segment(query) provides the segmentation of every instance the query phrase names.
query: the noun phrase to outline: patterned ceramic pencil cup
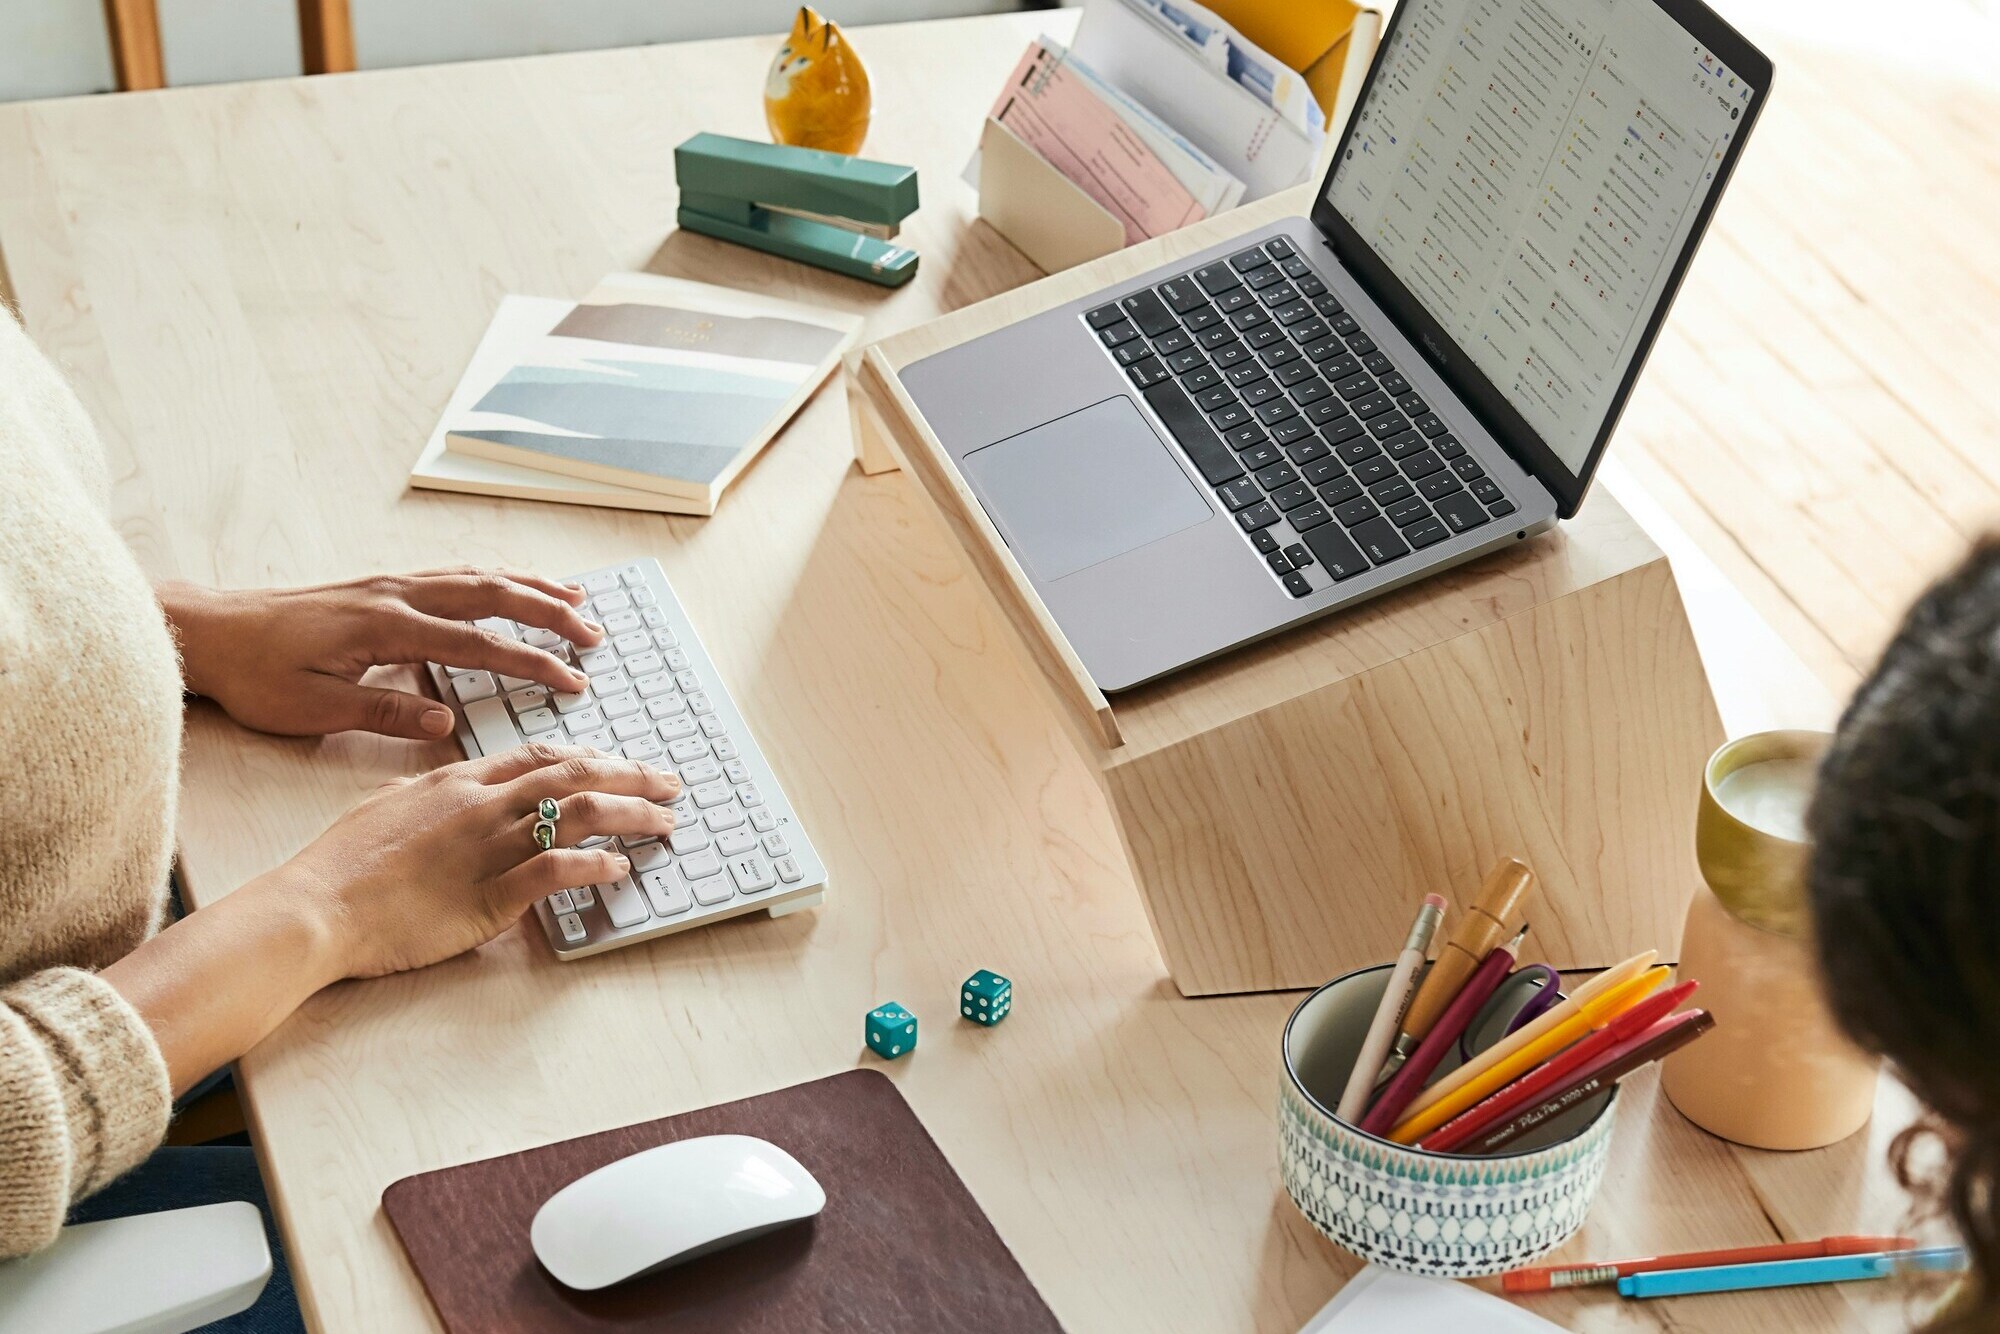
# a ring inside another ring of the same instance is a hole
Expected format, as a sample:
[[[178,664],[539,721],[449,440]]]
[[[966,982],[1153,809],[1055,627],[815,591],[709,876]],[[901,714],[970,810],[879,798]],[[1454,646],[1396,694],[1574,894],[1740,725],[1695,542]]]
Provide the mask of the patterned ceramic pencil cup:
[[[1421,1152],[1363,1132],[1332,1115],[1392,969],[1387,965],[1350,973],[1318,989],[1297,1007],[1285,1028],[1285,1073],[1279,1096],[1281,1177],[1293,1201],[1321,1233],[1359,1257],[1396,1270],[1457,1278],[1491,1275],[1529,1262],[1564,1242],[1581,1226],[1603,1174],[1609,1149],[1615,1088],[1579,1104],[1490,1158]],[[1455,1053],[1439,1067],[1442,1074],[1460,1064]],[[1494,1030],[1490,1013],[1481,1027]]]

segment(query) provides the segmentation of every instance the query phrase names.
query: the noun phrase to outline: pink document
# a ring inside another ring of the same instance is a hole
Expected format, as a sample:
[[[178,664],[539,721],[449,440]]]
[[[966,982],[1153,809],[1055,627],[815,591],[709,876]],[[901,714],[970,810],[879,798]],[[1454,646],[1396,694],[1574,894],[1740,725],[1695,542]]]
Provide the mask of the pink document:
[[[1072,67],[1061,52],[1038,43],[1031,44],[990,114],[1122,223],[1127,245],[1175,230],[1207,215],[1199,202],[1093,86],[1089,76]]]

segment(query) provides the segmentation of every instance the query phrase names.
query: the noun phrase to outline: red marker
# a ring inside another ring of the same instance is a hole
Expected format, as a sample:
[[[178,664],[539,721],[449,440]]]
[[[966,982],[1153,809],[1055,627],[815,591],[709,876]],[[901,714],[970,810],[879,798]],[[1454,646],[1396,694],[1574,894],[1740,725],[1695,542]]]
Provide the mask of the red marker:
[[[1511,941],[1488,952],[1403,1066],[1387,1084],[1359,1127],[1367,1133],[1385,1137],[1421,1090],[1448,1050],[1454,1049],[1462,1033],[1513,968],[1520,945],[1529,931],[1525,925]]]
[[[1600,1056],[1633,1039],[1678,1008],[1696,989],[1699,983],[1689,980],[1654,994],[1540,1066],[1490,1095],[1419,1141],[1417,1147],[1430,1152],[1451,1152],[1488,1128],[1509,1117],[1592,1064]]]

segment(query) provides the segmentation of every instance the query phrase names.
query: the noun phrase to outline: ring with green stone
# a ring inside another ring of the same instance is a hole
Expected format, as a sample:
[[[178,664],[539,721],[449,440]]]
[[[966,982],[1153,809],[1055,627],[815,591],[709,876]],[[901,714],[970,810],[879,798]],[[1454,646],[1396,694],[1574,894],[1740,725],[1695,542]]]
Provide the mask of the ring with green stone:
[[[552,797],[545,797],[540,800],[538,811],[540,818],[545,821],[554,822],[559,818],[559,809],[557,801]]]
[[[555,835],[555,822],[545,819],[538,819],[533,827],[532,834],[538,849],[542,851],[547,851],[553,846]]]

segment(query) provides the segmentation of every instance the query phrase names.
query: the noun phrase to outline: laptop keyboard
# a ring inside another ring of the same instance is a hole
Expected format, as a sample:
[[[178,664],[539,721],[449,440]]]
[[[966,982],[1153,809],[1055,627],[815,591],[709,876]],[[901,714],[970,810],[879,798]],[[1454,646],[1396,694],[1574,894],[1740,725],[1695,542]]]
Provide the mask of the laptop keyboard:
[[[1337,583],[1514,512],[1517,508],[1450,432],[1286,238],[1279,237],[1086,312],[1085,319],[1292,597],[1314,591],[1303,571],[1316,563]]]

